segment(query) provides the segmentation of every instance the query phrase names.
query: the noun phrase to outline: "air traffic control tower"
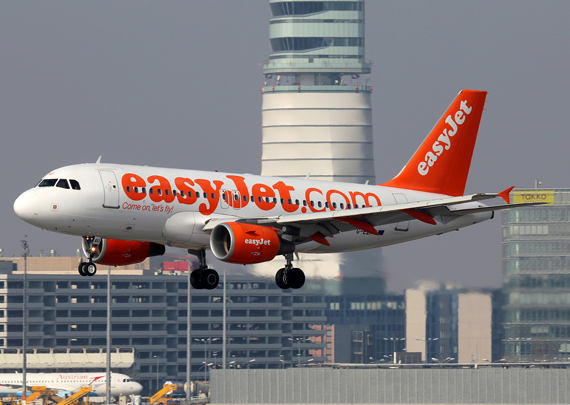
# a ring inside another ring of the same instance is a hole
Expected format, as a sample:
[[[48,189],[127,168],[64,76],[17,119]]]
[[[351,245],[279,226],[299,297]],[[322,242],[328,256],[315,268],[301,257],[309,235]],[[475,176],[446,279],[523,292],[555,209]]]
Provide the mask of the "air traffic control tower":
[[[364,1],[291,1],[269,0],[272,13],[269,32],[272,52],[263,68],[266,80],[263,88],[262,119],[263,148],[261,175],[305,178],[310,173],[311,179],[362,183],[375,181],[372,139],[371,96],[372,88],[361,75],[370,73],[370,64],[364,61]]]
[[[364,44],[364,0],[294,1],[268,0],[272,13],[269,32],[272,52],[263,68],[265,82],[262,91],[262,175],[301,178],[320,180],[375,184],[371,105],[372,87],[363,76],[371,72],[370,64],[365,61]],[[342,278],[344,287],[352,283],[347,280],[352,277],[368,280],[356,283],[360,292],[363,284],[378,294],[385,286],[380,274],[381,253],[378,249],[346,254],[302,255],[299,265],[309,277]],[[269,267],[258,265],[258,271],[269,273]]]

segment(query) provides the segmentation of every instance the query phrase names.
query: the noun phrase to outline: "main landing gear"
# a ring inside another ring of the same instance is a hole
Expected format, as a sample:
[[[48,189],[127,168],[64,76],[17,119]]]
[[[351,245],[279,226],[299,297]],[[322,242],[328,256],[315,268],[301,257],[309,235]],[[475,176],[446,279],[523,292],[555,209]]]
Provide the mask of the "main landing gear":
[[[97,268],[93,261],[93,253],[96,249],[96,248],[101,242],[101,237],[86,237],[84,238],[87,243],[89,247],[89,252],[88,262],[81,262],[78,267],[78,271],[81,276],[93,276],[96,274]]]
[[[284,268],[278,270],[275,277],[275,281],[278,287],[282,289],[289,289],[287,288],[297,289],[301,288],[305,282],[305,275],[303,271],[299,268],[294,268],[292,264],[292,256],[294,256],[290,253],[285,255],[286,260],[287,262]]]
[[[208,269],[206,262],[206,253],[204,249],[199,250],[197,251],[189,249],[187,253],[197,256],[200,261],[200,267],[197,269],[192,271],[190,278],[190,282],[192,286],[196,289],[207,289],[209,290],[214,289],[218,286],[219,282],[219,275],[217,271],[213,269]]]

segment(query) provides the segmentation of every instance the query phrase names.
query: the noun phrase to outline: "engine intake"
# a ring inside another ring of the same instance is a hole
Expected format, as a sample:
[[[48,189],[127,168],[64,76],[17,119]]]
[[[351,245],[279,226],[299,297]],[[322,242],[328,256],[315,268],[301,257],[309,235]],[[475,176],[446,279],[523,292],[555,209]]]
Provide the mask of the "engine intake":
[[[139,263],[143,261],[148,257],[159,256],[165,254],[165,246],[157,243],[149,242],[129,241],[109,239],[102,239],[100,243],[94,246],[94,250],[90,252],[90,243],[84,238],[82,242],[82,248],[86,258],[93,252],[92,261],[95,263],[117,266],[122,266]]]
[[[251,224],[232,222],[219,224],[214,227],[210,236],[210,246],[213,253],[216,258],[225,262],[241,264],[251,264],[260,263],[272,260],[275,256],[294,252],[295,246],[292,242],[282,239],[274,228]]]

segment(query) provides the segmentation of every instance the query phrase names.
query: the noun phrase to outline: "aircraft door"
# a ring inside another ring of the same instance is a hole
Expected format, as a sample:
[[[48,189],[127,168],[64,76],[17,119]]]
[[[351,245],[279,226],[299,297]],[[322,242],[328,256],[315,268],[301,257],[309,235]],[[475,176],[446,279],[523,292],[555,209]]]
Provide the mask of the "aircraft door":
[[[410,221],[408,220],[409,221],[398,222],[396,225],[395,230],[398,231],[404,231],[404,232],[409,230],[409,225]],[[393,193],[393,196],[396,201],[397,204],[404,204],[408,202],[407,197],[403,194],[397,193]]]
[[[99,171],[103,186],[104,192],[104,198],[103,207],[108,208],[119,209],[119,192],[117,180],[114,171],[107,171],[101,170]]]

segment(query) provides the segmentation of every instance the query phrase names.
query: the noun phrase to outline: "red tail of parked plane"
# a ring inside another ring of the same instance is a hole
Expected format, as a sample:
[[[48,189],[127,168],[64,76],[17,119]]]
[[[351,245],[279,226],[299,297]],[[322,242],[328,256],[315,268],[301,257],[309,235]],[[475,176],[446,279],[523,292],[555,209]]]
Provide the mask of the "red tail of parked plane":
[[[395,178],[381,185],[390,187],[407,189],[456,196],[463,195],[467,179],[487,92],[470,90],[462,90],[407,164]]]

